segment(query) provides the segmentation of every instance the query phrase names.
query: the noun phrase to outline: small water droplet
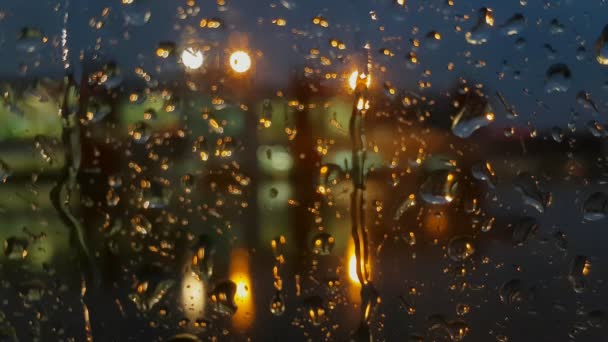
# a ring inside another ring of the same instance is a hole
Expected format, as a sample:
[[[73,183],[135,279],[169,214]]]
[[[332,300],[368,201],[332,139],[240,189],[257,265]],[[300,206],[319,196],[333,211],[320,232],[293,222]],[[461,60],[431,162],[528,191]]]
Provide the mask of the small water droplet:
[[[565,233],[561,231],[557,231],[552,235],[555,239],[555,245],[559,250],[563,251],[567,251],[568,243]]]
[[[191,174],[187,173],[180,178],[180,183],[185,193],[190,194],[194,188],[196,184],[195,176]]]
[[[136,123],[130,128],[129,134],[132,138],[134,142],[141,144],[145,144],[147,142],[151,135],[151,127],[146,123],[141,121]]]
[[[152,224],[150,222],[146,217],[140,214],[137,214],[132,217],[130,221],[133,229],[134,229],[134,231],[142,235],[146,235],[150,233],[152,228]]]
[[[495,223],[495,218],[493,217],[489,217],[485,219],[482,224],[481,227],[482,232],[488,232],[493,229],[493,227]]]
[[[313,325],[317,326],[324,322],[326,318],[326,310],[321,297],[317,296],[312,296],[304,299],[304,307],[308,321]]]
[[[272,187],[269,190],[269,194],[270,198],[277,198],[277,197],[279,193],[279,192],[276,188]]]
[[[495,188],[497,182],[497,178],[493,169],[489,162],[477,162],[471,167],[471,171],[474,178],[481,181],[486,182],[486,184],[492,188]]]
[[[462,316],[463,316],[469,313],[470,311],[470,306],[466,304],[460,303],[456,305],[456,311],[457,315]]]
[[[453,237],[449,242],[447,251],[448,255],[452,260],[457,261],[463,261],[467,259],[475,253],[475,248],[473,242],[473,238],[470,236],[464,235]]]
[[[335,238],[331,234],[325,233],[319,233],[313,238],[312,243],[313,249],[313,253],[319,255],[329,255],[333,249],[335,242]]]
[[[111,114],[111,108],[109,104],[101,102],[100,100],[94,97],[91,97],[88,103],[87,111],[86,116],[87,120],[94,123],[102,121],[110,112]]]
[[[558,143],[560,143],[562,142],[564,138],[564,134],[562,129],[560,127],[554,126],[551,131],[551,135],[554,141]]]
[[[151,17],[151,12],[147,5],[147,1],[137,0],[128,0],[123,2],[124,6],[123,9],[124,19],[126,24],[135,27],[142,26],[149,22]]]
[[[34,139],[34,144],[35,148],[39,155],[45,162],[49,164],[53,164],[57,159],[55,152],[57,147],[58,143],[55,139],[40,135],[37,135]]]
[[[576,96],[577,103],[583,107],[584,108],[592,111],[599,114],[599,110],[597,106],[593,100],[592,101],[591,93],[588,92],[583,90],[583,91],[578,92]]]

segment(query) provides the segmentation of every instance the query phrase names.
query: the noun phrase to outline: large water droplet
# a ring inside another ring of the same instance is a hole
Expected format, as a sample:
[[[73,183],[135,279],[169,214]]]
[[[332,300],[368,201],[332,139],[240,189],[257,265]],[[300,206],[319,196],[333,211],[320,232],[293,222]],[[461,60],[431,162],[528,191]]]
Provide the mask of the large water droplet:
[[[399,207],[397,209],[393,218],[395,220],[399,220],[401,217],[407,210],[416,206],[416,198],[415,194],[409,194],[411,195],[407,196],[405,200],[403,200]]]
[[[20,260],[25,259],[28,254],[28,247],[29,243],[27,239],[20,238],[14,237],[10,237],[5,240],[4,245],[4,254],[8,259],[13,260]]]
[[[197,336],[187,333],[180,333],[169,338],[167,342],[201,342],[201,341]]]
[[[210,279],[213,274],[214,266],[215,245],[210,237],[202,233],[198,238],[196,242],[192,247],[191,269],[200,277],[203,278]]]
[[[584,108],[592,111],[599,114],[599,110],[597,106],[593,100],[591,96],[591,93],[588,92],[583,90],[583,91],[578,92],[576,96],[577,103],[583,107]]]
[[[593,137],[597,138],[601,138],[606,136],[606,130],[603,125],[598,122],[594,120],[590,120],[587,124],[586,126],[589,131]]]
[[[525,290],[523,283],[520,279],[512,279],[502,284],[499,290],[499,296],[502,303],[507,304],[518,304],[524,301],[526,297]]]
[[[271,247],[276,260],[282,262],[284,261],[287,249],[287,243],[286,239],[282,234],[281,236],[274,238],[271,242]]]
[[[282,315],[285,311],[286,307],[284,299],[282,293],[279,291],[277,291],[271,300],[270,305],[270,310],[273,315],[278,316]]]
[[[21,29],[16,45],[17,51],[28,53],[33,53],[39,50],[43,45],[43,34],[41,30],[37,28],[31,27],[25,27]]]
[[[588,197],[585,201],[583,205],[583,216],[585,220],[590,221],[595,221],[600,220],[605,218],[608,212],[608,195],[602,192],[595,192]]]
[[[12,174],[12,171],[10,167],[4,161],[0,160],[0,182],[2,183],[6,183],[8,179]]]
[[[539,187],[538,182],[529,174],[524,172],[518,175],[515,181],[515,189],[521,194],[524,204],[528,205],[536,209],[538,212],[543,213],[547,207],[551,204],[552,200],[551,193],[541,191]]]
[[[426,202],[430,204],[438,204],[436,205],[448,204],[452,202],[456,196],[458,184],[456,176],[453,172],[445,170],[438,170],[431,173],[420,187],[420,197]]]
[[[595,48],[596,50],[596,60],[602,65],[608,65],[608,24],[603,29],[601,33],[599,38],[597,39]]]
[[[145,1],[139,0],[130,0],[126,1],[123,1],[124,6],[123,10],[125,22],[127,25],[136,26],[141,26],[149,22],[151,17],[151,12],[147,5]]]
[[[539,227],[539,225],[536,219],[532,217],[525,217],[521,219],[517,222],[513,228],[512,235],[512,241],[514,245],[523,245],[529,238],[531,236],[535,234]]]
[[[488,125],[495,120],[495,116],[490,105],[484,96],[475,92],[469,92],[466,96],[464,105],[460,109],[453,119],[451,129],[454,135],[461,138],[468,138],[477,130]]]
[[[550,24],[550,28],[549,30],[551,34],[558,34],[563,33],[565,29],[563,24],[559,22],[560,21],[556,18],[555,18],[551,20]]]
[[[333,187],[337,185],[341,181],[345,178],[345,174],[341,167],[335,164],[325,164],[320,167],[319,171],[319,175],[317,188],[317,192],[321,194],[328,194],[332,192]]]
[[[510,36],[517,35],[521,33],[524,29],[526,24],[526,20],[524,16],[520,13],[516,13],[510,18],[502,25],[501,30],[505,35]]]
[[[591,271],[591,263],[586,257],[581,255],[577,255],[572,261],[568,275],[568,279],[573,289],[577,293],[583,293],[588,286],[588,282],[586,278]]]
[[[144,280],[137,283],[134,293],[129,294],[129,299],[136,305],[137,309],[143,312],[146,312],[152,309],[156,304],[160,302],[172,286],[174,285],[175,281],[171,279],[162,279],[156,273],[151,276],[149,280]]]
[[[237,307],[235,302],[235,298],[237,286],[234,282],[230,280],[226,280],[218,284],[209,295],[211,305],[213,310],[217,313],[224,315],[232,315],[237,312]]]
[[[481,8],[478,13],[478,19],[476,25],[470,30],[472,31],[466,33],[465,36],[466,41],[470,44],[476,45],[480,45],[486,43],[489,39],[494,22],[493,11],[488,8]]]
[[[565,92],[569,89],[571,82],[571,73],[569,67],[565,64],[560,63],[552,65],[547,69],[545,83],[545,91],[548,93],[560,93]]]
[[[608,316],[605,311],[601,310],[593,310],[587,313],[587,324],[592,328],[604,328],[608,326]]]

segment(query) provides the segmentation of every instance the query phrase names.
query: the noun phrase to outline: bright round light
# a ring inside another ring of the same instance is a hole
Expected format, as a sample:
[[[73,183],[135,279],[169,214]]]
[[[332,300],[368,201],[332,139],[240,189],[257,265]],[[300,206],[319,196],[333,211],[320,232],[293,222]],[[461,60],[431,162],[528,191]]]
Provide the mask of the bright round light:
[[[182,62],[187,68],[192,69],[197,69],[201,67],[203,63],[204,59],[202,52],[200,50],[196,50],[192,48],[187,48],[182,52],[181,57]]]
[[[243,73],[248,71],[251,67],[251,59],[247,52],[241,51],[237,51],[232,53],[229,60],[230,66],[235,72],[239,73]]]

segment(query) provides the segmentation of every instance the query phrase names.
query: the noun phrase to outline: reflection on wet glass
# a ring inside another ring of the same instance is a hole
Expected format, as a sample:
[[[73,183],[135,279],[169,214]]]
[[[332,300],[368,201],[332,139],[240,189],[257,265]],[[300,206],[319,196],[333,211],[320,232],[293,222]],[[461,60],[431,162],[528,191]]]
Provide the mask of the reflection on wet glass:
[[[542,2],[386,1],[341,0],[331,1],[163,1],[129,0],[107,2],[61,0],[53,3],[8,2],[0,4],[0,226],[3,306],[0,310],[0,334],[6,341],[223,340],[392,341],[513,341],[544,340],[603,341],[607,330],[605,223],[608,213],[606,139],[608,39],[605,2],[546,1]]]

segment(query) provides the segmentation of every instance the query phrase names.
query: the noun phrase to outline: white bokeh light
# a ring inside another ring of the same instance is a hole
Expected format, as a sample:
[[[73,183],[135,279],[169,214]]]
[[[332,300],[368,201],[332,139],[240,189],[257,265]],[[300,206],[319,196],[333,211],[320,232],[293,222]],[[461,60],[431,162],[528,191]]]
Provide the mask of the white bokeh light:
[[[201,67],[204,61],[204,57],[202,52],[193,48],[189,47],[182,52],[181,57],[182,62],[187,68],[192,69],[197,69]]]
[[[237,51],[232,53],[229,59],[230,65],[233,70],[238,73],[243,73],[248,71],[251,67],[252,62],[250,57],[248,53],[244,51]]]

